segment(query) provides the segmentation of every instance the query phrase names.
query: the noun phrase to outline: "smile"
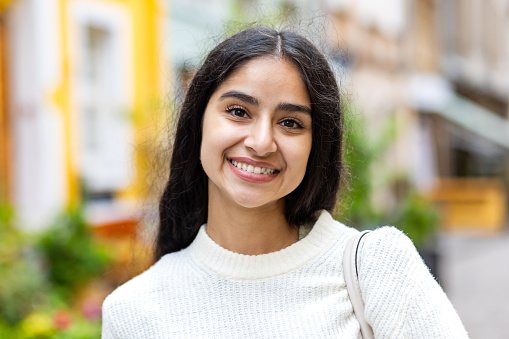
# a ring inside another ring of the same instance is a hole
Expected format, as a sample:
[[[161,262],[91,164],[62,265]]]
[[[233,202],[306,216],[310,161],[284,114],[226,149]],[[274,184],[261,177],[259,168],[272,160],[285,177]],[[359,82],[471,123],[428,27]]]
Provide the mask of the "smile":
[[[244,171],[251,173],[259,174],[270,175],[274,174],[278,172],[278,170],[261,167],[255,167],[249,164],[244,163],[229,159],[227,160],[234,166]]]

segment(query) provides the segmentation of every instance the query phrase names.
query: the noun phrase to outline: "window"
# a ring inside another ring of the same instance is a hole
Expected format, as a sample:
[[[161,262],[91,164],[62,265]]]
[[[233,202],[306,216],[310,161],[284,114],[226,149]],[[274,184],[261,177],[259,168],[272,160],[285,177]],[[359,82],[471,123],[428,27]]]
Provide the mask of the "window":
[[[86,198],[96,199],[112,198],[114,192],[126,189],[132,179],[131,174],[133,165],[132,153],[133,143],[130,115],[132,108],[130,102],[131,74],[133,66],[130,61],[132,51],[126,42],[130,41],[130,33],[123,8],[109,7],[99,3],[95,4],[80,3],[75,9],[75,23],[76,41],[74,85],[76,97],[75,110],[76,117],[75,122],[79,169]]]

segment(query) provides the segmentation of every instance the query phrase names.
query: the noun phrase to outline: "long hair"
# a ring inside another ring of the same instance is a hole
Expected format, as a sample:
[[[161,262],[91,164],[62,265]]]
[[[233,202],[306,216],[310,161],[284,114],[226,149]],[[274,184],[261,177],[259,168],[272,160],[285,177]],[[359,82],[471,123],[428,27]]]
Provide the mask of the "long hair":
[[[341,154],[343,131],[343,118],[338,87],[335,76],[323,54],[305,38],[291,31],[277,31],[263,26],[245,30],[230,37],[215,47],[208,55],[191,82],[180,111],[171,159],[169,179],[162,194],[159,205],[159,227],[155,246],[154,259],[157,260],[166,254],[180,250],[186,247],[194,240],[201,225],[207,221],[208,205],[208,179],[200,162],[200,150],[202,138],[201,124],[205,109],[212,94],[233,72],[252,59],[263,56],[277,56],[294,63],[298,68],[311,100],[312,120],[312,146],[305,175],[299,186],[285,198],[285,218],[290,225],[298,225],[316,220],[317,211],[324,209],[330,211],[334,209],[340,184],[343,179],[343,163]]]

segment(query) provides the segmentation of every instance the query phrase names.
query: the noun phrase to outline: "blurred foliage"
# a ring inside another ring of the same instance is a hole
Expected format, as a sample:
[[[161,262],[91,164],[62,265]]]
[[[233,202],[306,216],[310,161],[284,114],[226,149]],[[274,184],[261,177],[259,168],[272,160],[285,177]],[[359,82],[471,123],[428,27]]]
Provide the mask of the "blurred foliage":
[[[438,213],[429,201],[414,192],[410,192],[399,207],[395,214],[390,218],[391,223],[395,225],[412,239],[417,248],[421,249],[429,243],[431,236],[437,232],[437,228],[439,221],[439,217]]]
[[[238,1],[234,3],[232,11],[232,18],[227,23],[225,27],[225,31],[228,35],[232,35],[242,30],[252,26],[257,26],[278,27],[283,24],[287,24],[293,20],[298,19],[299,16],[297,7],[290,2],[283,2],[274,4],[270,6],[256,6],[248,5],[242,1]]]
[[[34,312],[30,314],[19,323],[13,326],[5,323],[0,319],[0,338],[19,339],[47,339],[51,338],[56,339],[80,339],[101,338],[101,321],[91,321],[78,314],[73,314],[68,311],[59,311]],[[62,314],[66,314],[68,321],[65,323],[60,320]]]
[[[381,132],[374,141],[370,141],[366,134],[367,129],[364,115],[361,114],[354,108],[349,107],[346,111],[346,127],[344,130],[345,143],[344,154],[346,166],[350,174],[349,189],[341,199],[344,206],[345,210],[342,216],[347,218],[350,222],[363,228],[371,228],[384,222],[385,217],[384,213],[377,210],[372,202],[372,195],[373,191],[372,182],[372,169],[374,162],[384,154],[392,144],[396,135],[396,123],[394,119],[389,119],[385,125],[381,127]]]
[[[48,267],[47,268],[49,280],[53,286],[62,290],[62,293],[73,292],[81,284],[87,283],[93,278],[103,272],[110,262],[112,258],[108,250],[93,240],[80,210],[71,210],[59,216],[54,224],[45,231],[37,242],[37,247],[47,260]]]
[[[375,152],[369,147],[368,142],[364,133],[365,129],[363,117],[351,110],[347,109],[347,119],[345,131],[346,148],[344,146],[344,154],[346,166],[350,174],[349,189],[340,199],[341,203],[345,207],[342,216],[356,225],[364,225],[364,227],[375,224],[378,217],[371,203],[371,195],[372,191],[370,170],[375,154]]]
[[[29,235],[23,233],[15,222],[15,214],[11,206],[0,203],[0,338],[63,338],[99,338],[101,333],[100,306],[89,302],[83,309],[75,309],[74,298],[80,286],[97,277],[105,270],[112,257],[110,253],[91,236],[80,210],[69,211],[59,216],[52,226],[42,233]]]
[[[71,327],[70,327],[68,331],[64,331],[60,332],[53,336],[53,339],[80,339],[101,338],[101,324],[99,321],[91,322],[84,319],[80,319]]]
[[[0,204],[0,311],[0,318],[9,324],[14,324],[20,321],[38,302],[42,302],[47,291],[47,287],[44,274],[34,258],[33,250],[29,245],[28,238],[21,233],[14,224],[14,214],[13,209],[9,206],[4,204]]]
[[[421,249],[427,246],[430,240],[437,230],[439,219],[434,206],[416,192],[412,187],[408,179],[396,178],[385,184],[390,186],[402,181],[408,187],[399,199],[397,206],[391,211],[381,211],[374,206],[372,198],[373,167],[376,160],[381,158],[384,154],[393,144],[397,134],[396,122],[394,118],[387,120],[386,124],[381,126],[381,131],[375,140],[369,140],[364,133],[367,131],[364,115],[358,113],[355,109],[350,108],[346,110],[347,114],[345,133],[346,144],[344,152],[346,165],[350,173],[349,190],[339,198],[343,207],[341,216],[356,227],[366,229],[388,224],[396,226],[411,238],[417,248]]]

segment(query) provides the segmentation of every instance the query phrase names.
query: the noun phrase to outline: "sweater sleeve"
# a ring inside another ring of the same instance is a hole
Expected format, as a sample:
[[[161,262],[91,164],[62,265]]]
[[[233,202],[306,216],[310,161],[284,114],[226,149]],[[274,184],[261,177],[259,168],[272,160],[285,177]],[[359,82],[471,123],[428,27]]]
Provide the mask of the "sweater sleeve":
[[[365,313],[367,321],[372,327],[376,338],[468,338],[460,319],[446,295],[430,273],[410,239],[394,227],[382,227],[369,235],[366,239],[360,256],[359,269],[359,284],[365,304]]]

